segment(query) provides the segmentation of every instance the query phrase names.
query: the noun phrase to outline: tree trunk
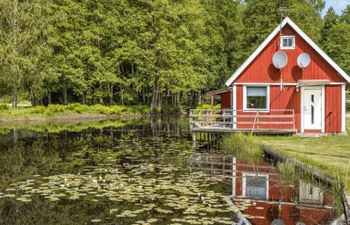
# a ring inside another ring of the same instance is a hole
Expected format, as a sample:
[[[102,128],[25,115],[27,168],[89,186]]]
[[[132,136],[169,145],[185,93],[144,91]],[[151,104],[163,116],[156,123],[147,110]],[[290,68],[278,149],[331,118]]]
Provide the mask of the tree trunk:
[[[82,93],[81,100],[82,104],[85,104],[86,102],[85,97],[85,93]]]
[[[18,19],[17,11],[18,1],[16,0],[14,1],[13,10],[14,15],[13,26],[13,42],[14,50],[13,48],[14,54],[15,57],[17,54],[17,48],[16,50],[17,44],[17,17]],[[15,75],[13,79],[16,79],[12,81],[14,82],[12,89],[12,106],[13,108],[17,108],[18,96],[18,89],[16,84],[18,79],[18,71],[16,71],[14,75]]]
[[[13,108],[17,108],[18,98],[18,92],[17,87],[13,87],[12,94],[12,106]]]
[[[52,99],[51,92],[49,92],[47,96],[48,100],[48,105],[52,104]]]
[[[63,100],[63,104],[66,105],[68,104],[67,91],[67,83],[65,79],[63,81],[62,88]]]
[[[113,99],[114,93],[114,86],[112,83],[110,86],[110,105],[113,105],[114,103]]]
[[[159,80],[157,77],[156,79],[152,89],[152,93],[151,110],[154,112],[159,113],[161,110],[162,106],[160,90],[159,91],[160,87]]]

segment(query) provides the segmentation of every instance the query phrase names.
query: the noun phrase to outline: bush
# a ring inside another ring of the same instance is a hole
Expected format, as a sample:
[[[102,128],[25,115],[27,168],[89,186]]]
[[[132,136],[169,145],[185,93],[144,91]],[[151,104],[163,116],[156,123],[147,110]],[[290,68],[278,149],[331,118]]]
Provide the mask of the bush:
[[[66,106],[62,105],[49,105],[46,109],[46,113],[47,115],[51,115],[59,113],[67,111],[66,110]]]
[[[10,107],[6,104],[0,104],[0,111],[4,111],[9,109]]]
[[[181,107],[179,106],[168,105],[164,105],[162,108],[162,111],[161,112],[165,114],[177,114],[181,113]]]
[[[221,109],[221,105],[220,104],[214,105],[213,106],[210,104],[202,104],[198,106],[197,105],[196,109],[209,109],[207,110],[212,109]]]
[[[30,112],[34,114],[41,114],[45,113],[46,109],[46,107],[42,106],[36,106],[32,108],[31,108]]]
[[[142,105],[139,105],[135,106],[131,106],[130,109],[131,112],[137,114],[137,113],[141,114],[145,114],[150,112],[150,108],[147,106]]]

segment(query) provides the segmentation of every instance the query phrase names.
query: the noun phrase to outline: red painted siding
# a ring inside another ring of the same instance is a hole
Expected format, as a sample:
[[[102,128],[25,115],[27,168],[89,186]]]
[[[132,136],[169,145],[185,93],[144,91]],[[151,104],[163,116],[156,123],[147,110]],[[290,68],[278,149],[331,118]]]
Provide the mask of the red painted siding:
[[[296,87],[292,86],[288,86],[284,87],[283,91],[281,91],[279,86],[270,86],[270,110],[279,110],[294,109],[295,117],[295,127],[299,132],[301,128],[300,119],[300,92],[296,92]],[[237,105],[238,115],[255,115],[257,112],[242,112],[243,108],[243,86],[238,84],[237,89]],[[259,128],[264,129],[291,129],[294,127],[291,125],[283,125],[279,124],[271,125],[260,125]],[[291,122],[291,119],[283,118],[278,119],[274,118],[270,119],[267,118],[259,120],[262,122]],[[254,122],[254,118],[238,118],[236,122]],[[238,124],[237,127],[239,129],[251,129],[253,125],[246,125]],[[282,113],[280,112],[272,112],[262,113],[264,115],[274,115]],[[285,112],[286,115],[290,113]]]
[[[310,45],[306,42],[288,25],[283,28],[283,34],[288,35],[295,35],[296,39],[296,49],[292,50],[283,50],[288,56],[289,60],[287,66],[280,71],[276,69],[272,64],[272,58],[274,53],[279,50],[279,35],[277,35],[246,69],[234,82],[246,82],[279,83],[281,75],[283,78],[285,83],[294,83],[299,80],[320,79],[326,79],[332,82],[345,82],[345,81]],[[303,52],[310,54],[311,58],[311,62],[310,66],[303,70],[300,69],[297,64],[297,56]]]
[[[270,109],[273,110],[294,109],[295,117],[295,127],[300,133],[301,129],[301,99],[300,92],[297,92],[295,86],[286,86],[282,92],[279,86],[270,86]],[[341,132],[342,108],[341,95],[342,89],[341,85],[327,85],[325,88],[325,133],[337,133]],[[243,110],[243,86],[238,84],[237,89],[237,110]],[[260,125],[260,128],[267,129],[282,128],[286,129],[290,129],[292,127],[289,125]],[[236,121],[239,122],[253,122],[255,118],[241,118]],[[246,128],[251,129],[253,125],[237,125],[237,129],[242,129]],[[255,112],[238,112],[238,115],[255,115]],[[312,130],[305,130],[305,132],[322,132],[319,130],[316,131]],[[272,119],[275,121],[285,121],[287,120],[281,119]],[[271,112],[270,113],[266,113],[266,115],[270,115],[274,113]],[[270,120],[266,119],[261,121],[267,122]]]
[[[325,99],[326,103],[325,116],[325,129],[327,133],[341,132],[342,109],[342,107],[341,96],[342,88],[339,84],[339,86],[326,86],[326,92]]]
[[[220,93],[221,103],[221,108],[224,109],[231,109],[231,92],[226,92],[221,94]]]

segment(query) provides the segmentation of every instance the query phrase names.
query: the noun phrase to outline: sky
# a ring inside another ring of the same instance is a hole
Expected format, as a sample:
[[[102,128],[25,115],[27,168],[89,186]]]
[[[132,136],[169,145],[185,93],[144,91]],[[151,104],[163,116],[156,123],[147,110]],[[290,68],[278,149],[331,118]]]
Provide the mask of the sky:
[[[346,6],[350,4],[350,0],[325,0],[326,2],[325,12],[332,6],[339,15],[343,10],[344,10]]]

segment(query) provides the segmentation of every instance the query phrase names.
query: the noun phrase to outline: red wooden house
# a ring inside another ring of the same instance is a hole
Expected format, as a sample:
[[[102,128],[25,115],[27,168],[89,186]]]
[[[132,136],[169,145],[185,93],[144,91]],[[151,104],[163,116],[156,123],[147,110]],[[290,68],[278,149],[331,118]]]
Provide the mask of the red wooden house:
[[[282,22],[226,82],[227,92],[220,92],[222,108],[226,110],[223,114],[231,115],[231,119],[226,115],[223,119],[222,128],[240,130],[288,130],[300,133],[346,133],[346,85],[350,83],[350,77],[325,53],[289,18],[285,18]],[[277,59],[277,64],[286,63],[278,68],[272,60]]]

